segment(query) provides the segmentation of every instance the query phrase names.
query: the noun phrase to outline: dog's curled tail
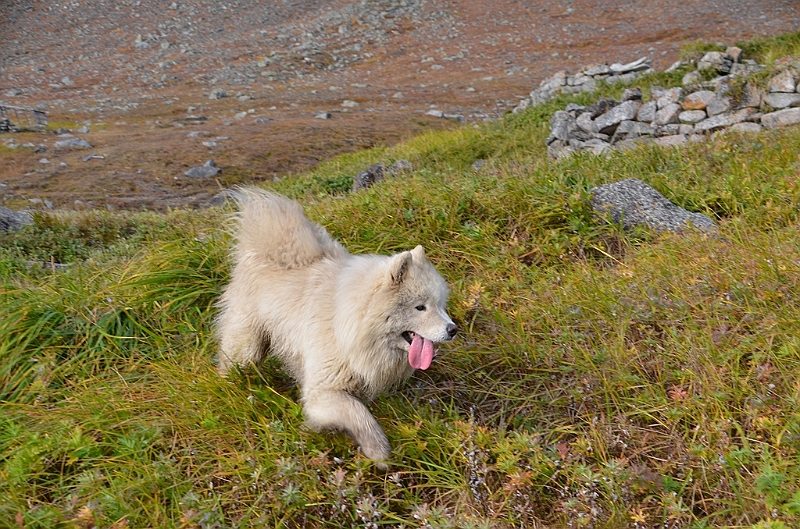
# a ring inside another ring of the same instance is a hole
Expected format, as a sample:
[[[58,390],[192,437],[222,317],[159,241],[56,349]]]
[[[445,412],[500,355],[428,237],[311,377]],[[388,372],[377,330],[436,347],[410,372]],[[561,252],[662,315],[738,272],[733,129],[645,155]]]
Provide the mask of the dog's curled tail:
[[[346,250],[337,242],[320,226],[312,222],[306,217],[300,204],[283,196],[255,188],[241,188],[238,199],[240,207],[238,227],[236,232],[237,244],[235,254],[236,261],[240,263],[248,261],[273,268],[288,269],[304,267],[324,257],[338,258],[347,254]]]

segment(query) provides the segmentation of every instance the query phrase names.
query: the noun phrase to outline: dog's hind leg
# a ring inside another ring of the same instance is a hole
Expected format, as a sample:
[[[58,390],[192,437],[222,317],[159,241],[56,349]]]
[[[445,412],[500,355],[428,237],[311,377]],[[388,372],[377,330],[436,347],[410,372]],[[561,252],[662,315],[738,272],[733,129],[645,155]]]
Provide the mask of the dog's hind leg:
[[[370,459],[380,461],[388,459],[390,452],[390,447],[387,437],[375,419],[364,404],[354,397],[344,391],[326,390],[314,390],[305,393],[303,397],[303,407],[306,423],[312,430],[335,430],[347,432],[361,448],[364,455]],[[378,463],[379,467],[386,468],[386,464]]]

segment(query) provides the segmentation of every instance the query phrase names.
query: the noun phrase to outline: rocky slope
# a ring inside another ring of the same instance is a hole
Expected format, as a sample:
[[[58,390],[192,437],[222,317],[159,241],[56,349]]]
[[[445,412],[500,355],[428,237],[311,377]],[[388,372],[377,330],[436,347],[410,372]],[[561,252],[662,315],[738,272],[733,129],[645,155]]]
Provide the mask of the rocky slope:
[[[267,2],[192,0],[178,2],[79,0],[55,2],[8,0],[0,4],[0,104],[45,109],[56,128],[66,128],[92,146],[82,150],[56,149],[54,135],[18,134],[12,143],[6,133],[0,168],[0,203],[19,209],[35,198],[62,207],[161,208],[204,203],[220,186],[244,180],[276,177],[309,168],[328,156],[381,143],[391,143],[427,128],[450,126],[454,122],[426,114],[433,109],[469,120],[493,118],[512,108],[542,80],[563,68],[577,69],[588,64],[650,58],[655,69],[664,69],[676,59],[680,44],[698,40],[730,42],[796,30],[800,25],[800,6],[793,0],[701,0],[678,3],[665,0],[608,2],[585,0],[560,1],[336,0],[322,2],[307,0]],[[222,170],[215,178],[187,178],[183,172],[212,158]]]

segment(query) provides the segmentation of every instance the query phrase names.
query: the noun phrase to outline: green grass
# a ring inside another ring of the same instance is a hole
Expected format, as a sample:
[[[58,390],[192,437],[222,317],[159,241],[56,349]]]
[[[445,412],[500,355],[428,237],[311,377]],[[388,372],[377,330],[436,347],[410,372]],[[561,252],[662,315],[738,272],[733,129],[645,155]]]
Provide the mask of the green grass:
[[[456,341],[442,346],[433,368],[370,405],[394,446],[391,469],[384,473],[360,456],[347,437],[305,430],[296,389],[274,360],[224,381],[214,371],[213,304],[229,274],[226,210],[165,214],[80,213],[38,216],[33,226],[0,239],[0,527],[656,527],[797,527],[800,523],[800,384],[800,207],[800,128],[772,131],[756,136],[730,135],[676,149],[640,148],[603,157],[581,155],[555,163],[547,159],[544,144],[550,116],[566,99],[485,125],[423,135],[397,146],[344,156],[272,187],[302,200],[310,217],[324,225],[353,252],[393,252],[420,243],[453,287],[449,312],[464,330]],[[649,182],[675,203],[719,220],[721,237],[624,232],[593,217],[587,201],[591,186],[633,177]],[[369,163],[412,160],[416,170],[354,195],[344,195],[352,175]],[[764,54],[779,55],[789,36],[761,45]],[[668,84],[669,78],[654,76],[642,83]],[[478,174],[470,168],[476,159],[488,160]]]

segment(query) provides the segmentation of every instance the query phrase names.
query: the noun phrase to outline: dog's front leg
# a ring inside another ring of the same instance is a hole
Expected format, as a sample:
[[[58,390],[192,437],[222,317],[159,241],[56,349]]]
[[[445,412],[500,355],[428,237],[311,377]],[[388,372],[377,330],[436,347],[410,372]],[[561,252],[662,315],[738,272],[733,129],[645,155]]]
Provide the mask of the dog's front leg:
[[[343,431],[349,434],[360,447],[365,456],[373,460],[380,461],[388,459],[390,451],[388,439],[376,420],[362,402],[346,392],[331,390],[316,390],[304,393],[303,406],[306,422],[309,427],[317,431],[329,429]],[[385,468],[384,463],[378,466]]]

